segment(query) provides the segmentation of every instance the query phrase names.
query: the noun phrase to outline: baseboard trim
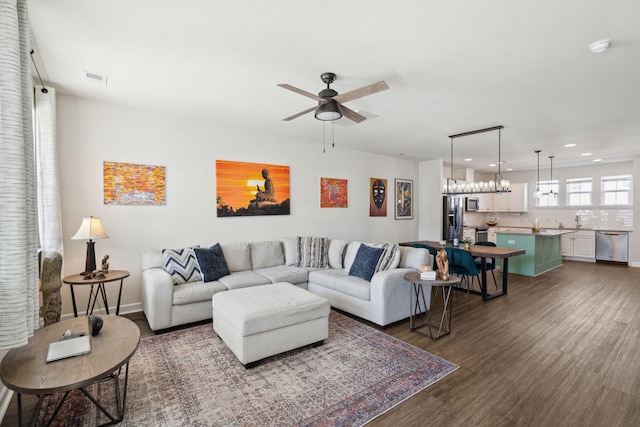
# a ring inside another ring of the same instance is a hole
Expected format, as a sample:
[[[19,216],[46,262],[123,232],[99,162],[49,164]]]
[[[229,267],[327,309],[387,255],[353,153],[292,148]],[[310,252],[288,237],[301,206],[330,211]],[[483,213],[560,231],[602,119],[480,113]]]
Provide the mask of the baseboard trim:
[[[141,301],[136,303],[120,305],[120,314],[128,314],[142,311],[142,305]],[[73,313],[69,313],[61,315],[61,320],[68,319],[74,317]],[[102,310],[94,310],[93,314],[100,315],[106,315],[106,311]],[[109,307],[110,314],[115,314],[116,310],[116,306],[113,307]],[[85,316],[87,311],[81,311],[83,312],[78,312],[78,316]]]

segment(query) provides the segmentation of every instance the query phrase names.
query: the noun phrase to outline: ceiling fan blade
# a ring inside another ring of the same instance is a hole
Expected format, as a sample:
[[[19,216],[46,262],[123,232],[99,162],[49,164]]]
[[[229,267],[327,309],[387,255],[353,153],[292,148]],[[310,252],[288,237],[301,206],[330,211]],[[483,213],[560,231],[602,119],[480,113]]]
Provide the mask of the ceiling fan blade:
[[[287,84],[277,84],[277,86],[284,88],[302,95],[315,100],[318,101],[326,101],[322,98],[318,97],[318,96],[313,94],[297,88]]]
[[[344,93],[333,97],[333,99],[340,103],[343,103],[369,95],[385,90],[390,89],[386,82],[380,80],[379,82],[371,84],[367,86]]]
[[[308,113],[317,109],[317,106],[315,106],[308,109],[293,115],[289,117],[283,119],[283,121],[289,121]]]
[[[344,117],[348,118],[357,123],[359,123],[367,119],[363,116],[343,105],[340,105],[341,110]]]

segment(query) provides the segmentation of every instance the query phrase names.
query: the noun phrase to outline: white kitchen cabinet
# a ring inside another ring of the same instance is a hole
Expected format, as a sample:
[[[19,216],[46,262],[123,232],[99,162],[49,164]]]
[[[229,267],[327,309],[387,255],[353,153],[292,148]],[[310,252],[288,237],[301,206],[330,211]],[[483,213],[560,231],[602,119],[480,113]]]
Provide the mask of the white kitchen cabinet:
[[[490,227],[488,230],[487,239],[488,241],[493,243],[497,243],[497,228],[493,227]]]
[[[580,258],[592,260],[595,259],[595,232],[591,230],[581,230],[574,233],[562,235],[562,256],[570,258]]]
[[[526,212],[528,203],[527,191],[528,183],[513,183],[510,187],[511,193],[497,193],[493,195],[493,212],[511,212],[515,213],[520,212]]]
[[[494,201],[494,194],[477,194],[476,196],[478,199],[478,212],[493,212],[494,206],[493,199]]]

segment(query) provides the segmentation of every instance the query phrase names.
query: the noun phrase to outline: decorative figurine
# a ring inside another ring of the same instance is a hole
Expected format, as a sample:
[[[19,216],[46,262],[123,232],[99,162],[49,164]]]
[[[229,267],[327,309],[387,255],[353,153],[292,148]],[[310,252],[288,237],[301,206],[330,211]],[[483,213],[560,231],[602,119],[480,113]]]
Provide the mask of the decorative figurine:
[[[101,317],[97,316],[90,316],[89,319],[89,331],[92,336],[93,336],[97,335],[100,331],[103,325],[103,321]]]
[[[437,252],[436,256],[437,272],[438,278],[442,280],[449,280],[449,268],[447,256],[446,252],[443,248]]]
[[[109,264],[108,259],[109,261],[109,255],[107,254],[103,257],[102,262],[101,271],[106,275],[109,271]]]

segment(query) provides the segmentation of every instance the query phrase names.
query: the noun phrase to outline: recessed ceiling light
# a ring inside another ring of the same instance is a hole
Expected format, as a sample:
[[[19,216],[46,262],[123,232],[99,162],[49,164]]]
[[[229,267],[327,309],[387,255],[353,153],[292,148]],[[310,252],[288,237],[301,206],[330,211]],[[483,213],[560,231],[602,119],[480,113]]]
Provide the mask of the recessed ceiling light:
[[[574,143],[568,143],[570,144],[566,144],[563,146],[567,148],[571,147],[575,147],[577,145]]]
[[[467,162],[472,161],[472,158],[465,158],[464,161]]]
[[[599,159],[594,159],[593,161],[594,163],[598,163],[602,162],[602,159],[598,158]]]
[[[593,154],[589,152],[585,153],[582,153],[581,156],[586,156],[584,157],[588,156],[590,156]]]
[[[506,171],[511,171],[514,169],[512,168],[507,168]]]
[[[589,50],[593,53],[602,53],[606,51],[610,46],[612,42],[608,39],[603,39],[595,42],[590,45],[589,46]]]
[[[497,165],[493,163],[488,165],[490,166],[488,167],[494,167]]]

